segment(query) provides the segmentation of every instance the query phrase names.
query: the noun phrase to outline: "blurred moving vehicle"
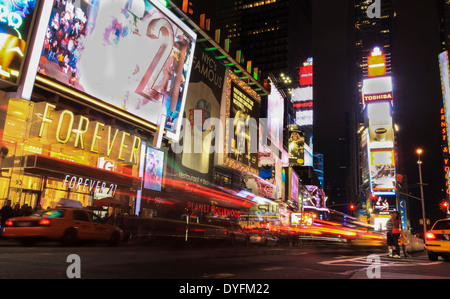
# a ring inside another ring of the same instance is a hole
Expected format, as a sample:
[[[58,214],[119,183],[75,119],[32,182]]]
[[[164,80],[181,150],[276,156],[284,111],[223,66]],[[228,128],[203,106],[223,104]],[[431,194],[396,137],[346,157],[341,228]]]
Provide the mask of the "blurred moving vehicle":
[[[12,218],[8,219],[2,229],[2,236],[7,239],[16,239],[26,246],[30,246],[39,241],[58,241],[64,246],[71,246],[76,245],[78,241],[100,241],[105,242],[110,246],[116,246],[122,241],[122,230],[112,225],[106,223],[98,216],[84,209],[76,208],[62,208],[58,208],[38,211],[32,215]]]
[[[208,224],[217,226],[225,228],[225,233],[227,236],[227,240],[231,243],[229,244],[234,245],[240,243],[246,245],[250,244],[250,240],[249,236],[245,230],[237,223],[224,219],[217,219],[211,218],[213,219],[209,219]]]
[[[272,232],[264,230],[253,229],[248,231],[250,244],[257,244],[261,246],[273,245],[277,245],[279,240],[277,236],[275,236]]]
[[[447,260],[449,259],[450,251],[450,219],[443,219],[435,222],[431,230],[426,233],[425,240],[425,246],[427,250],[429,260],[436,261],[438,258],[440,256]]]

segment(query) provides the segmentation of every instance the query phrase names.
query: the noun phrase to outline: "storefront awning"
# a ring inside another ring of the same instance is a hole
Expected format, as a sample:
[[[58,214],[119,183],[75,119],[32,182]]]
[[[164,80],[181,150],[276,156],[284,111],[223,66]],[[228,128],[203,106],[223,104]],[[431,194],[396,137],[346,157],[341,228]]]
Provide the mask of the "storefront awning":
[[[67,175],[76,176],[97,180],[101,179],[101,180],[113,183],[122,186],[131,187],[140,182],[141,178],[117,173],[90,166],[40,155],[28,155],[30,156],[16,157],[14,162],[14,167],[23,167],[25,172],[62,179]],[[13,164],[13,157],[10,159],[4,159],[3,168],[12,168]],[[17,166],[17,159],[20,158],[20,162]]]

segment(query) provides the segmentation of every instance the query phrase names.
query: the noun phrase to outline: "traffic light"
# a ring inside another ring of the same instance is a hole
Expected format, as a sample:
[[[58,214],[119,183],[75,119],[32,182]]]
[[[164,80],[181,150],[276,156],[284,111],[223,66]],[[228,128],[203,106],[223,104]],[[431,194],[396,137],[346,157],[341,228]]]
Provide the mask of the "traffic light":
[[[355,210],[355,206],[352,202],[352,205],[351,203],[349,207],[351,211],[354,211]]]
[[[443,202],[442,200],[440,207],[441,205],[441,209],[446,210],[448,210],[449,206],[449,202],[445,200]]]

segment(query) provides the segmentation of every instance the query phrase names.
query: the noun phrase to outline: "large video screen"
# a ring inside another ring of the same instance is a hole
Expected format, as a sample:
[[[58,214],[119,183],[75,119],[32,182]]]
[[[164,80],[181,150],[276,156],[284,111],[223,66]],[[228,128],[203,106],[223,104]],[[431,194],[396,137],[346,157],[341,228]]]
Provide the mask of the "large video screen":
[[[187,88],[191,67],[196,34],[166,8],[156,1],[134,0],[130,1],[112,0],[106,1],[93,0],[89,1],[55,1],[45,39],[39,68],[39,72],[57,81],[105,102],[132,115],[154,124],[159,124],[160,115],[165,115],[167,136],[172,139],[178,139]]]
[[[9,0],[0,0],[0,79],[2,87],[4,82],[12,84],[17,84],[21,73],[27,47],[28,38],[32,28],[34,18],[34,14],[38,5],[39,0],[17,0],[13,1]]]

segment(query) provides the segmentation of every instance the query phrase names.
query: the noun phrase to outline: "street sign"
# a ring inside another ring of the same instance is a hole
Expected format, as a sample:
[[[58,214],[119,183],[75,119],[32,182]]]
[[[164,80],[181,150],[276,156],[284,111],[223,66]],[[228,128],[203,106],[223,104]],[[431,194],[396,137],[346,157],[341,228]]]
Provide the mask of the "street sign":
[[[406,227],[407,229],[406,222],[406,203],[405,199],[400,199],[399,202],[400,210],[400,214],[402,225],[403,230],[406,232]]]

